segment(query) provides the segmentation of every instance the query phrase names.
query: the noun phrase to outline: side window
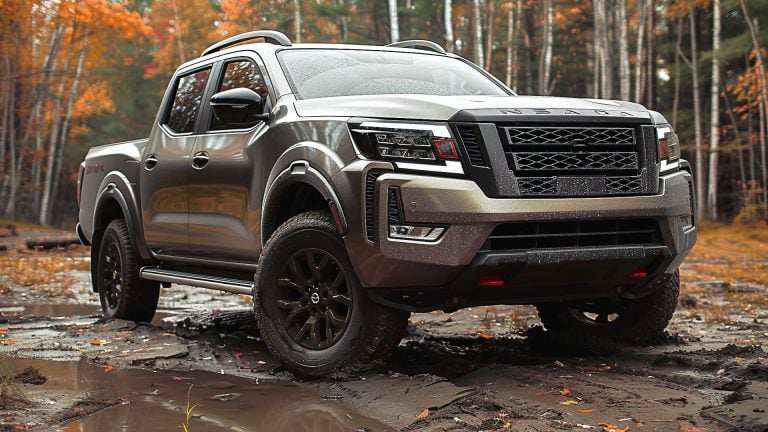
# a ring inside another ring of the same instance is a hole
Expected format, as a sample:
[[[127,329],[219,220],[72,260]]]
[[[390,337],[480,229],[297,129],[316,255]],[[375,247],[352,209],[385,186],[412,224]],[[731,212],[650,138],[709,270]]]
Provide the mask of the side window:
[[[259,94],[266,103],[268,93],[266,84],[260,70],[256,64],[247,60],[237,60],[226,63],[224,68],[224,72],[217,91],[219,92],[236,88],[249,88]],[[211,125],[210,130],[217,130],[230,129],[231,126],[219,121],[215,114],[212,113]]]
[[[200,107],[204,92],[211,70],[210,68],[182,76],[178,79],[173,101],[164,124],[175,133],[189,133],[194,131],[195,120]]]
[[[238,60],[226,64],[223,78],[219,86],[218,92],[241,87],[248,88],[254,90],[263,98],[267,99],[267,87],[260,70],[256,64],[250,61],[244,60]]]

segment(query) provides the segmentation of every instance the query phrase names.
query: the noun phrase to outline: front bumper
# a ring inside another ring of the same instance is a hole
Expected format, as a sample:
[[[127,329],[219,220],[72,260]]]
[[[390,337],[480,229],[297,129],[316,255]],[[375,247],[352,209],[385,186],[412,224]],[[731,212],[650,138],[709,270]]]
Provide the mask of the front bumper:
[[[449,309],[477,304],[524,303],[622,295],[626,297],[641,296],[652,286],[674,273],[696,240],[696,226],[684,226],[683,218],[691,216],[692,202],[689,173],[683,171],[661,177],[658,195],[596,198],[488,198],[472,180],[389,172],[379,176],[376,182],[375,208],[376,234],[373,242],[366,239],[364,226],[360,230],[352,229],[345,239],[354,266],[363,286],[371,288],[372,295],[383,302],[413,310]],[[507,252],[479,252],[495,227],[506,222],[627,219],[654,219],[659,226],[663,244],[651,246],[627,246],[542,249]],[[437,242],[429,243],[389,239],[387,232],[387,190],[391,185],[400,188],[403,217],[408,224],[441,224],[449,227]],[[487,274],[503,274],[505,282],[502,287],[490,288],[475,286],[476,278]],[[648,267],[648,276],[642,280],[627,280],[625,276],[638,266]]]

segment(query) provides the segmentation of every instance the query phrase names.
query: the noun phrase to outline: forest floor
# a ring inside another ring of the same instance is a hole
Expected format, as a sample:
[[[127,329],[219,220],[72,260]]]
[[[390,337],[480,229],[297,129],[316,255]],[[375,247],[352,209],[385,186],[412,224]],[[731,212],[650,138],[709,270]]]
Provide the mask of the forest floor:
[[[150,324],[99,320],[98,297],[90,290],[88,248],[76,247],[52,252],[23,249],[29,237],[71,235],[21,226],[13,236],[0,225],[0,244],[9,246],[0,256],[0,430],[129,431],[168,431],[186,425],[190,431],[275,430],[307,431],[472,430],[556,431],[569,430],[616,431],[768,431],[768,279],[768,228],[704,227],[695,248],[681,270],[682,294],[666,338],[654,346],[579,348],[571,341],[553,340],[541,328],[533,306],[479,307],[452,313],[413,314],[407,336],[387,363],[361,376],[302,383],[280,369],[259,338],[247,298],[181,286],[163,290],[156,319]]]

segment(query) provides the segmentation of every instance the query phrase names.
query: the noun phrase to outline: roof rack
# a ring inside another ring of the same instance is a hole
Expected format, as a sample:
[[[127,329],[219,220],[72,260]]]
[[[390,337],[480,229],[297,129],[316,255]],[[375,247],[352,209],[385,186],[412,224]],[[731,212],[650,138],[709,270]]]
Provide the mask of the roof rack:
[[[246,41],[256,39],[264,39],[265,42],[283,46],[291,46],[292,44],[289,38],[284,34],[280,32],[271,30],[257,30],[236,35],[214,44],[205,49],[200,56],[203,56]]]
[[[435,52],[441,54],[447,54],[444,48],[438,44],[434,42],[426,40],[407,40],[403,41],[392,43],[385,46],[389,47],[408,48],[426,50]]]

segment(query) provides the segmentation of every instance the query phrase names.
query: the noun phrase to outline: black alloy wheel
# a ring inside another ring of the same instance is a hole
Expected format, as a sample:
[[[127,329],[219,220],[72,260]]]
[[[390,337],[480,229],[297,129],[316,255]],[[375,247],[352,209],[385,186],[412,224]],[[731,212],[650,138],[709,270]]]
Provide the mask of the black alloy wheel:
[[[105,251],[101,258],[102,260],[101,284],[100,286],[104,293],[105,306],[108,313],[113,313],[118,308],[120,297],[121,297],[123,276],[122,271],[122,259],[120,251],[116,242],[109,242],[105,247]]]
[[[338,341],[347,328],[351,318],[353,296],[352,291],[348,285],[346,273],[333,256],[324,250],[308,248],[294,253],[285,265],[280,278],[276,282],[278,289],[274,298],[276,305],[279,310],[284,328],[290,337],[297,343],[306,348],[316,350],[328,348]]]

